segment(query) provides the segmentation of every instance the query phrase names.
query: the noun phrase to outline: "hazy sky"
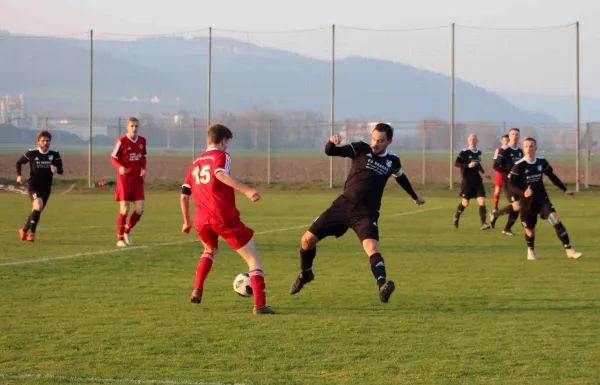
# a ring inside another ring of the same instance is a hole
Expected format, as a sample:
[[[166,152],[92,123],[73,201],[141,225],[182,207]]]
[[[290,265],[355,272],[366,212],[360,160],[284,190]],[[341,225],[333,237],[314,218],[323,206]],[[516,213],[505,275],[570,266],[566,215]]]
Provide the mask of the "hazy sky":
[[[581,94],[600,98],[600,0],[446,0],[394,1],[304,0],[295,2],[280,0],[227,0],[213,1],[189,0],[152,1],[144,0],[0,0],[0,28],[10,32],[39,35],[60,35],[94,30],[97,39],[130,39],[134,35],[149,35],[199,30],[209,27],[247,32],[228,32],[215,30],[214,36],[225,36],[256,44],[291,50],[322,59],[331,57],[331,24],[336,24],[336,57],[365,56],[398,61],[449,75],[450,39],[450,23],[456,22],[456,76],[493,91],[567,95],[575,92],[575,31],[573,27],[539,30],[505,31],[465,28],[464,26],[491,28],[531,28],[568,25],[580,20],[581,74]],[[406,32],[383,32],[350,30],[342,27],[400,30],[441,26],[443,28]],[[257,33],[268,31],[282,31],[323,28],[324,29],[297,33]]]

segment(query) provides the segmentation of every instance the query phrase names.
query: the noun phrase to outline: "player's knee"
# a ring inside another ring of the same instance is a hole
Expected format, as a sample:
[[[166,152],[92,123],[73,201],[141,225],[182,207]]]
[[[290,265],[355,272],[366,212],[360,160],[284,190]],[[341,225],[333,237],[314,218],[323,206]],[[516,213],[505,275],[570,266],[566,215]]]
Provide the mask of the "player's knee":
[[[469,202],[470,201],[464,198],[462,200],[462,206],[466,208],[467,206],[468,208]]]
[[[141,208],[136,208],[135,211],[139,216],[142,216],[143,212],[144,214],[144,209],[143,207]]]
[[[379,253],[378,245],[378,241],[374,239],[364,239],[362,243],[365,251],[368,256],[370,256],[374,254]]]
[[[306,232],[303,236],[301,240],[301,245],[302,249],[307,250],[313,249],[315,247],[318,242],[318,238],[313,234],[309,232]]]
[[[43,202],[39,199],[35,199],[33,203],[33,209],[40,212],[43,211],[44,206]]]

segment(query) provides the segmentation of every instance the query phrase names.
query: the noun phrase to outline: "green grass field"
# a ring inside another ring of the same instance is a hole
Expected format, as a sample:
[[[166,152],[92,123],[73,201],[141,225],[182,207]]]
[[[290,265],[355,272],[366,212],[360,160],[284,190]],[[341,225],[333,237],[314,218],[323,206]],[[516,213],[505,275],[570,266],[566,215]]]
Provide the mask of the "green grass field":
[[[498,229],[481,233],[476,207],[467,208],[458,231],[451,227],[453,212],[458,200],[455,193],[436,192],[418,209],[401,189],[389,189],[380,218],[381,246],[389,276],[399,286],[388,304],[380,304],[366,256],[352,231],[339,239],[327,239],[319,245],[315,266],[316,279],[295,297],[286,292],[298,272],[299,239],[309,224],[335,199],[336,192],[263,191],[263,199],[255,204],[238,195],[242,219],[257,232],[255,239],[264,261],[269,304],[281,314],[257,317],[251,314],[252,300],[236,296],[231,288],[234,275],[247,270],[243,261],[224,242],[209,275],[202,305],[189,303],[200,246],[194,235],[182,235],[177,191],[148,194],[146,213],[133,233],[136,246],[120,251],[115,246],[116,205],[109,192],[54,194],[41,218],[36,244],[18,242],[17,233],[31,207],[27,196],[0,192],[0,283],[0,384],[116,383],[121,384],[197,384],[220,383],[269,384],[531,384],[543,383],[582,384],[600,383],[600,262],[597,193],[570,199],[555,197],[554,202],[576,248],[585,253],[581,261],[568,260],[550,224],[541,221],[536,239],[538,261],[527,261],[522,229],[516,225],[520,237],[503,237]]]

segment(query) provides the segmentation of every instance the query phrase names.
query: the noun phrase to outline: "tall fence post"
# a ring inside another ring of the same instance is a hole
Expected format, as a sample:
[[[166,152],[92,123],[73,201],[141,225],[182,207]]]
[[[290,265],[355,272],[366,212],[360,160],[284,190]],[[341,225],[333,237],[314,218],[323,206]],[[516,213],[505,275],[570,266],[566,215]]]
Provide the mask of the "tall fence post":
[[[422,157],[422,184],[425,185],[426,183],[426,148],[427,142],[426,144],[427,130],[427,122],[425,119],[423,122],[423,129],[421,133],[421,137]]]
[[[193,118],[192,121],[192,161],[196,160],[195,159],[196,143],[195,132],[196,134],[196,118]]]
[[[592,145],[591,130],[591,123],[587,122],[586,125],[586,145],[585,168],[585,188],[589,188],[592,173],[591,172],[591,149]]]
[[[576,191],[579,192],[580,190],[580,78],[579,74],[580,66],[579,53],[580,49],[579,44],[579,20],[576,23]]]
[[[121,117],[118,117],[117,133],[117,135],[118,133],[117,138],[120,138],[121,136],[122,119]]]
[[[455,117],[455,23],[452,23],[451,30],[451,76],[450,115],[451,119],[450,124],[450,142],[449,181],[449,190],[453,189],[454,158],[453,154],[454,146],[454,139]]]
[[[271,183],[271,139],[272,121],[273,120],[269,119],[268,125],[267,150],[267,184],[270,185]]]
[[[211,123],[211,89],[212,67],[212,27],[209,27],[208,50],[208,72],[207,77],[208,75],[207,82],[207,107],[206,105],[207,110],[206,114],[207,118],[206,120],[207,126],[207,131],[210,127]]]
[[[88,155],[88,188],[92,188],[93,180],[92,171],[92,155],[93,121],[93,41],[94,43],[93,34],[93,30],[90,30],[90,52],[89,75],[89,114],[88,118],[89,128]]]
[[[334,136],[335,104],[335,25],[332,25],[332,48],[331,65],[330,106],[330,137]],[[333,157],[329,157],[329,163],[330,171],[329,180],[329,187],[333,190],[334,183]]]
[[[345,143],[348,144],[350,143],[349,126],[349,121],[345,120],[344,124],[345,138]],[[343,158],[344,162],[344,178],[347,178],[348,174],[348,166],[349,158]]]

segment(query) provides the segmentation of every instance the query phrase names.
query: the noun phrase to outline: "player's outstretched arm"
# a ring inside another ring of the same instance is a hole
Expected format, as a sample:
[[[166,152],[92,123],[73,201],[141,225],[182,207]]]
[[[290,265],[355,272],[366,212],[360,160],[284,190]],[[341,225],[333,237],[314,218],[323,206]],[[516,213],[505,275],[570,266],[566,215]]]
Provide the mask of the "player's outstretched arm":
[[[259,193],[256,189],[250,187],[238,181],[226,172],[222,171],[216,173],[215,177],[223,183],[231,187],[247,196],[251,201],[258,201],[261,197]]]
[[[350,144],[338,147],[337,145],[341,143],[342,139],[340,135],[335,135],[330,138],[325,147],[325,151],[326,155],[331,156],[336,156],[354,158],[357,154],[357,150],[355,149],[353,144]]]
[[[411,196],[415,203],[415,204],[420,205],[425,204],[425,200],[421,197],[416,194],[412,187],[410,182],[405,174],[400,170],[394,175],[396,178],[396,182]]]
[[[557,187],[569,195],[574,195],[574,192],[568,190],[566,186],[565,185],[556,174],[554,174],[552,167],[548,167],[544,172],[556,187]]]
[[[61,175],[64,173],[62,159],[61,160],[60,155],[57,154],[57,159],[56,157],[53,161],[53,165],[57,168],[56,169],[54,173],[57,174]]]
[[[22,170],[22,165],[23,165],[29,162],[28,158],[25,153],[25,155],[20,156],[22,157],[17,161],[16,166],[16,172],[17,176],[16,180],[19,184],[23,183]]]

